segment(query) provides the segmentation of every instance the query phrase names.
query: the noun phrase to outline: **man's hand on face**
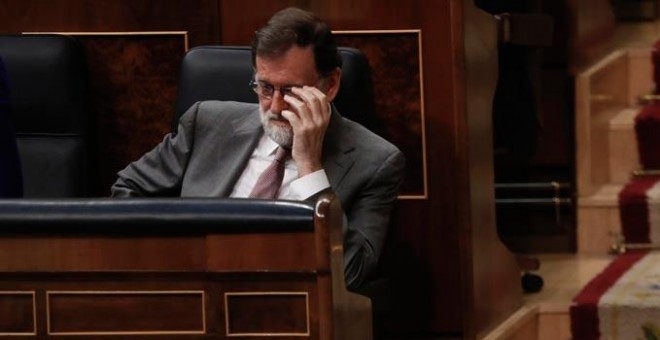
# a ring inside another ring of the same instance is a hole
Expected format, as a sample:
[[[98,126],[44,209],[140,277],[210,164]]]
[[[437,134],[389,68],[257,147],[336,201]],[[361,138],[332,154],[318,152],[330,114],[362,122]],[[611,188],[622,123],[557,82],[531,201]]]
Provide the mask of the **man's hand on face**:
[[[329,104],[325,94],[315,87],[307,86],[293,88],[292,91],[298,98],[288,95],[284,96],[284,100],[289,104],[289,110],[282,110],[281,115],[289,121],[293,131],[292,157],[295,162],[301,177],[322,169],[321,159],[324,136],[330,119]]]

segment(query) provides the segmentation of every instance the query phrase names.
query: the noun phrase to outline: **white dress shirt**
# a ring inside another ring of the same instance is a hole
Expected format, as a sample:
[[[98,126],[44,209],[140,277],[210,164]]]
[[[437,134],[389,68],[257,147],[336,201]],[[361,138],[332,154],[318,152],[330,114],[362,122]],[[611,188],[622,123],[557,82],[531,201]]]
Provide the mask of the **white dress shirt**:
[[[299,174],[293,158],[289,158],[285,164],[285,171],[281,189],[278,194],[278,198],[282,199],[303,201],[323,190],[330,187],[329,181],[324,170],[322,169],[308,175],[299,178]],[[278,144],[265,134],[260,139],[243,172],[237,182],[230,196],[234,198],[247,198],[251,192],[262,172],[273,162]]]

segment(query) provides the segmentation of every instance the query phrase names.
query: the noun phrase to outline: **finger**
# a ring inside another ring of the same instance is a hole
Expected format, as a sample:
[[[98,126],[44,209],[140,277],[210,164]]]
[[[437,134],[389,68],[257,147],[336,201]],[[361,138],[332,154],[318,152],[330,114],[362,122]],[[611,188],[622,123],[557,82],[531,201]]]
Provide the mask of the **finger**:
[[[309,87],[310,92],[318,98],[320,103],[320,111],[322,115],[321,119],[325,121],[329,120],[330,112],[330,105],[328,101],[327,95],[319,89],[315,87]]]
[[[297,130],[300,125],[300,119],[298,115],[294,112],[290,110],[282,110],[281,112],[281,116],[286,119],[294,130]]]
[[[285,102],[289,104],[289,106],[294,112],[294,113],[298,115],[305,114],[305,112],[300,112],[307,110],[307,107],[305,103],[301,99],[291,95],[285,95],[283,98]]]
[[[289,105],[290,107],[298,117],[301,125],[310,128],[317,124],[314,111],[315,109],[302,98],[297,98],[293,96],[285,95],[284,99]]]
[[[318,97],[319,98],[323,100],[321,101],[327,102],[327,95],[319,89],[315,87],[309,87],[310,91]]]
[[[308,86],[303,86],[302,88],[298,88],[292,89],[293,93],[299,96],[304,102],[308,104],[311,109],[321,109],[322,104],[325,100],[325,96],[318,90],[315,92],[313,91],[314,87]],[[321,93],[321,95],[316,94]]]
[[[327,113],[327,103],[324,94],[313,87],[307,86],[302,87],[304,88],[294,90],[294,94],[298,95],[306,104],[310,110],[310,119],[316,124],[322,124]]]

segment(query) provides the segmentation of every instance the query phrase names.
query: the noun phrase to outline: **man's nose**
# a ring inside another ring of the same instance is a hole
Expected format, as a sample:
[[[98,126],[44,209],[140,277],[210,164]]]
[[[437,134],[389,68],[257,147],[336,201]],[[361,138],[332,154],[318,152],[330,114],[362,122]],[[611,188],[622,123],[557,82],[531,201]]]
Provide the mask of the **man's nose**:
[[[281,91],[277,90],[273,92],[273,94],[270,107],[271,112],[279,114],[281,111],[287,109],[288,105],[288,103],[284,100],[284,96]]]

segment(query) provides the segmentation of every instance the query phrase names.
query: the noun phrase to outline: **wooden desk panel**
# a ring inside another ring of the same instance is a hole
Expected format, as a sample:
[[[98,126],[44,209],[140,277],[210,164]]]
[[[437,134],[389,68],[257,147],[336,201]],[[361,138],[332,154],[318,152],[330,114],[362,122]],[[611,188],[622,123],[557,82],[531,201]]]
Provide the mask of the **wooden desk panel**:
[[[104,270],[204,270],[206,263],[205,239],[201,236],[164,237],[150,236],[129,238],[118,235],[96,236],[73,236],[20,235],[16,236],[0,236],[0,270],[7,271],[69,271]]]
[[[161,338],[262,338],[266,337],[312,339],[371,339],[371,315],[369,299],[346,292],[343,268],[343,222],[340,204],[333,194],[324,194],[313,209],[307,205],[264,202],[191,200],[144,200],[132,202],[117,200],[28,201],[0,200],[0,238],[0,339],[5,336],[63,337],[130,339]]]
[[[210,337],[223,339],[238,336],[256,336],[265,334],[306,339],[326,338],[320,331],[320,319],[327,317],[320,309],[319,292],[314,273],[227,273],[189,272],[80,272],[34,273],[3,273],[0,286],[0,336],[15,335],[84,336],[84,338],[107,337],[119,338],[139,336],[143,338],[169,336],[192,338]]]
[[[316,269],[316,265],[314,233],[270,233],[248,234],[230,234],[214,235],[207,237],[206,241],[208,256],[207,269],[212,270],[262,270],[266,267],[270,270],[307,271]],[[254,248],[260,251],[254,252]]]

